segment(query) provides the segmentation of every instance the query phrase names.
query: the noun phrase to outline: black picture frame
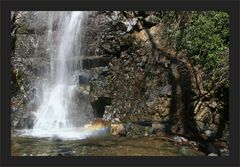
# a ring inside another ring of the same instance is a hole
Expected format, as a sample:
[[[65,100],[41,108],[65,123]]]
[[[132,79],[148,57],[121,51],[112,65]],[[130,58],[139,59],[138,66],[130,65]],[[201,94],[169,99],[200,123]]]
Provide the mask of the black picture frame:
[[[74,165],[83,166],[187,166],[239,166],[239,127],[240,123],[239,106],[240,99],[239,98],[239,46],[239,19],[239,8],[240,4],[239,1],[223,0],[225,1],[215,1],[211,0],[205,1],[172,1],[174,0],[162,1],[151,0],[139,1],[133,0],[129,1],[125,0],[96,0],[74,1],[50,1],[11,0],[7,1],[1,1],[1,71],[1,97],[0,101],[1,109],[1,147],[0,160],[2,166],[28,166],[26,165],[37,166],[49,165],[66,166]],[[10,103],[10,53],[11,49],[10,44],[10,11],[53,11],[83,10],[87,11],[106,10],[110,11],[115,10],[202,10],[220,10],[229,12],[230,16],[230,91],[229,95],[230,99],[229,115],[230,121],[230,156],[222,157],[147,157],[89,157],[25,157],[11,156],[10,148],[11,146]]]

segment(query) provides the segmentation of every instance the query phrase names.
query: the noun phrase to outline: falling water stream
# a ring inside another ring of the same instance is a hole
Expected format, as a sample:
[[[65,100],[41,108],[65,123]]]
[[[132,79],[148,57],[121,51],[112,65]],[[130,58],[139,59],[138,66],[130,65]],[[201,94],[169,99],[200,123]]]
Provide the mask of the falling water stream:
[[[50,70],[49,75],[44,75],[41,84],[38,84],[38,95],[41,96],[39,105],[37,111],[35,111],[35,120],[33,129],[22,130],[22,135],[40,137],[56,137],[64,139],[82,139],[92,135],[96,135],[100,132],[98,131],[84,127],[90,122],[93,117],[91,113],[91,106],[77,97],[79,92],[79,86],[76,78],[79,71],[82,71],[82,56],[81,48],[84,31],[84,20],[86,17],[86,12],[74,11],[70,12],[40,12],[41,15],[47,17],[46,22],[47,27],[46,30],[46,51],[50,58]]]

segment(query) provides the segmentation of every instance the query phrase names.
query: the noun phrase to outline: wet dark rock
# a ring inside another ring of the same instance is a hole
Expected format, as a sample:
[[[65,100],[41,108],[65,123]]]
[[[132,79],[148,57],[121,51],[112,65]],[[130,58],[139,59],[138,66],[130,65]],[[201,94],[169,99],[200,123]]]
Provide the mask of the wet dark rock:
[[[84,57],[82,61],[83,69],[89,69],[98,67],[107,66],[110,60],[109,58],[105,57],[98,57],[100,56],[92,57],[94,56],[90,56],[88,57]]]
[[[212,153],[219,155],[220,153],[219,147],[218,149],[214,144],[210,143],[207,143],[207,152]]]
[[[23,114],[22,112],[23,116],[16,118],[17,119],[15,123],[16,124],[15,127],[17,129],[32,129],[34,125],[34,123],[35,117],[30,113],[26,114],[26,113]]]
[[[121,22],[115,21],[117,22],[111,22],[109,23],[113,31],[117,31],[126,32],[127,30],[126,26],[124,26],[126,25]]]
[[[151,126],[152,125],[152,121],[144,120],[140,121],[135,122],[135,123],[140,125],[143,126]]]
[[[81,72],[78,77],[78,83],[81,84],[89,84],[90,77],[91,77],[89,73],[85,72]]]
[[[213,143],[207,142],[203,142],[205,143],[200,143],[199,146],[200,150],[207,154],[207,155],[212,153],[213,154],[220,155],[220,151],[219,148],[217,148]]]
[[[95,101],[91,103],[92,106],[94,110],[95,117],[99,117],[102,118],[104,114],[105,108],[105,106],[110,105],[111,105],[112,101],[112,99],[108,97],[99,97],[98,100]]]

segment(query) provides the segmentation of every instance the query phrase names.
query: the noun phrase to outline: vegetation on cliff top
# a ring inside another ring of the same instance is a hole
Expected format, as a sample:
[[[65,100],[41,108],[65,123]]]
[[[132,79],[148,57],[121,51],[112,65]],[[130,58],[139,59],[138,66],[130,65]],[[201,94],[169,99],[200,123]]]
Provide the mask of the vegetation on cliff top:
[[[216,89],[220,87],[229,87],[229,80],[228,76],[229,64],[229,14],[225,12],[215,11],[208,11],[202,12],[192,11],[188,12],[184,11],[179,12],[173,11],[162,12],[159,16],[163,19],[166,24],[168,29],[167,34],[172,44],[177,51],[185,51],[193,61],[194,65],[199,65],[203,70],[206,75],[208,82],[211,80],[211,84],[214,85],[212,89]]]

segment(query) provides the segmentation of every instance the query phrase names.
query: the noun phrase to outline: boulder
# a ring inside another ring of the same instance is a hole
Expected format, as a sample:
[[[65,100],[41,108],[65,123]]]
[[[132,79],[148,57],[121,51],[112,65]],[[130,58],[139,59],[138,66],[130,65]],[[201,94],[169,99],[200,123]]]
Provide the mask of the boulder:
[[[148,25],[146,26],[151,27],[159,23],[160,21],[160,20],[157,16],[153,15],[151,15],[147,16],[145,19],[144,17],[145,25]]]
[[[110,133],[111,134],[115,136],[117,135],[120,136],[125,136],[126,134],[126,130],[123,124],[111,124]]]

